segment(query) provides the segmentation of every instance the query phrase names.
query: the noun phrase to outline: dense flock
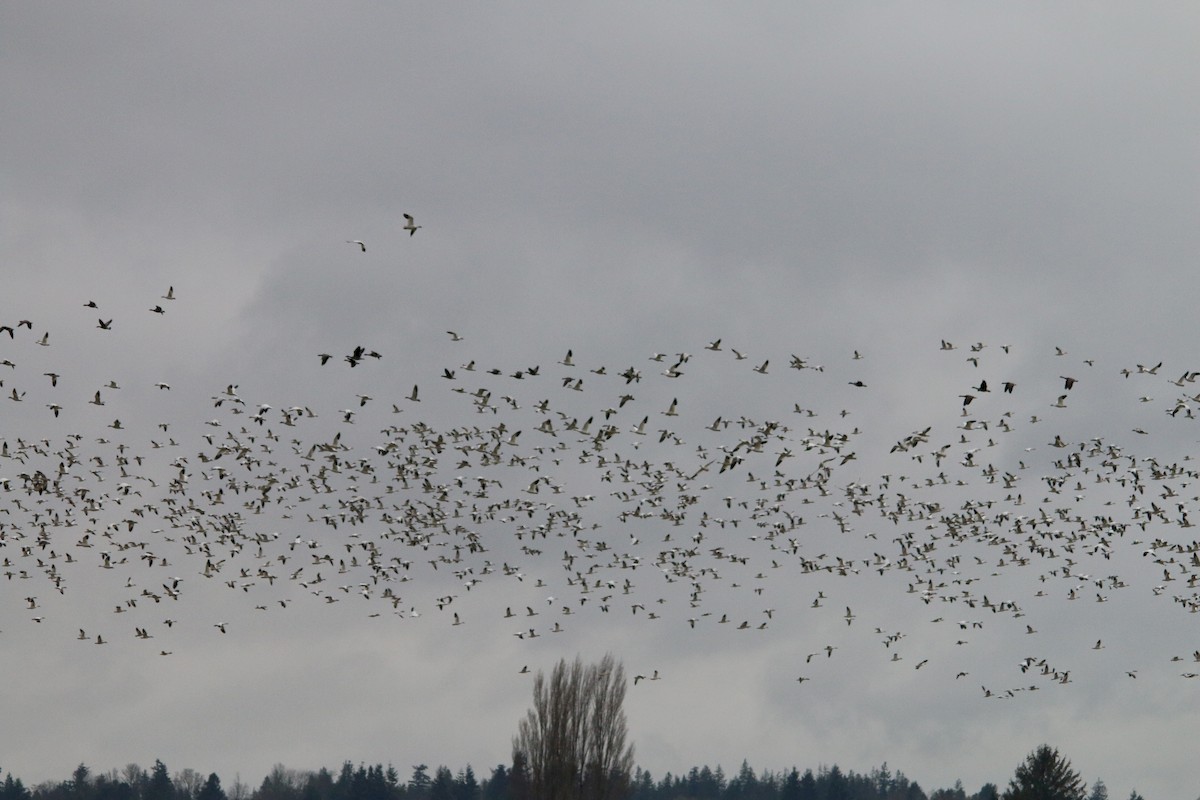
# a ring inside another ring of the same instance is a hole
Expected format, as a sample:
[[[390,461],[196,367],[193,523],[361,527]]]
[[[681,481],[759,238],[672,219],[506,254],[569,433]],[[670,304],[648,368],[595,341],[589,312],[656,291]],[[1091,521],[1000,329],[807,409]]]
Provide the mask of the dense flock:
[[[493,362],[472,350],[478,336],[467,330],[438,331],[425,346],[444,356],[441,368],[415,375],[397,346],[380,342],[286,354],[309,372],[313,397],[276,397],[270,387],[238,375],[182,400],[172,383],[136,375],[97,380],[127,319],[79,297],[76,324],[64,333],[30,318],[0,319],[0,587],[0,635],[15,643],[73,636],[81,647],[138,648],[148,657],[178,657],[236,629],[245,614],[336,614],[374,618],[389,626],[486,626],[526,643],[611,620],[696,636],[772,636],[784,620],[802,619],[820,640],[782,670],[803,689],[827,671],[865,669],[854,643],[869,642],[879,668],[922,670],[990,700],[1066,685],[1088,671],[1135,680],[1184,680],[1200,676],[1200,541],[1193,531],[1197,473],[1191,454],[1200,395],[1200,373],[1183,365],[1111,363],[1050,345],[938,341],[912,344],[924,366],[918,375],[873,365],[879,344],[830,357],[714,338],[612,360],[571,342]],[[1132,631],[1159,633],[1134,661],[1104,661],[1101,650]],[[167,325],[187,297],[170,286],[137,310]],[[66,343],[88,356],[82,379],[53,355]],[[647,668],[633,676],[636,687],[671,677]],[[973,648],[998,667],[974,677]]]

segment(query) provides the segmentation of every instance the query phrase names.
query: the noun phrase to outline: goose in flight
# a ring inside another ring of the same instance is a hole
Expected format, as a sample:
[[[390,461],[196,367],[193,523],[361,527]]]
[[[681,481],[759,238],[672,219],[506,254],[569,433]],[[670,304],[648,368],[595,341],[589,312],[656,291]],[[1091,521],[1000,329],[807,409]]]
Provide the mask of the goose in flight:
[[[404,213],[403,215],[406,221],[405,230],[409,231],[410,237],[415,234],[416,230],[423,226],[416,225],[413,217],[409,213]]]

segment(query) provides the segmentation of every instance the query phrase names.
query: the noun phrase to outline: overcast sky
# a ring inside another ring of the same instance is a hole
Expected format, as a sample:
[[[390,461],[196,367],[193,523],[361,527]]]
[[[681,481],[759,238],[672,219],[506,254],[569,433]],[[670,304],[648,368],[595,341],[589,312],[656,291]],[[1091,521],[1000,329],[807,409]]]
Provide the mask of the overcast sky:
[[[656,778],[697,765],[870,769],[885,761],[927,788],[1006,782],[1025,755],[1046,741],[1118,797],[1135,787],[1150,799],[1196,795],[1194,713],[1200,698],[1200,624],[1186,510],[1197,494],[1185,463],[1196,443],[1193,323],[1197,298],[1200,11],[1188,4],[1039,3],[479,4],[129,4],[7,3],[0,10],[0,270],[0,381],[1,479],[0,667],[6,677],[0,767],[31,783],[155,760],[257,784],[277,761],[301,770],[353,762],[491,767],[505,762],[536,671],[565,658],[615,653],[631,676],[627,706],[637,762]],[[391,535],[417,523],[379,510],[408,503],[460,512],[422,544]],[[260,515],[247,508],[265,482],[329,469],[324,496],[302,482]],[[363,542],[410,565],[387,587],[369,574]],[[441,495],[401,481],[392,461],[415,452]],[[61,494],[31,495],[26,475],[60,476]],[[322,523],[365,497],[358,525]],[[502,444],[502,464],[453,445]],[[490,519],[472,520],[470,506],[511,501]],[[239,530],[240,550],[219,538],[225,522]]]

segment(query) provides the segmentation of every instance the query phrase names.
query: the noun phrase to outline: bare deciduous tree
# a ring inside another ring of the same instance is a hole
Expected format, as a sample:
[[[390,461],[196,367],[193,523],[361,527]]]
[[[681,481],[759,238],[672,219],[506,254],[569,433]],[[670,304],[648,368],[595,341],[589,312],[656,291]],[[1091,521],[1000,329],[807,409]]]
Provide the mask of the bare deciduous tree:
[[[204,783],[204,777],[194,769],[186,768],[174,775],[173,782],[176,789],[176,800],[191,800],[197,796]]]
[[[623,667],[609,654],[597,664],[585,666],[579,658],[569,665],[562,659],[553,669],[548,682],[540,671],[534,679],[534,706],[520,723],[513,741],[513,761],[524,765],[526,800],[619,800],[628,794],[633,763],[633,746],[626,743],[627,725],[623,705],[626,683]]]

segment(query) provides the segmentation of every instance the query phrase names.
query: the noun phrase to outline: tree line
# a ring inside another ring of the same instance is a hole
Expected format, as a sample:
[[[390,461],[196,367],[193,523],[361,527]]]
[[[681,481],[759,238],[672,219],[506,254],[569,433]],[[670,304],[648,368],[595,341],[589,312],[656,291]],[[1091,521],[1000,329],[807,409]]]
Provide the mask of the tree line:
[[[534,703],[513,737],[511,765],[498,765],[480,780],[469,765],[455,772],[441,765],[431,773],[427,764],[416,765],[405,782],[394,766],[343,763],[336,775],[331,770],[299,771],[277,764],[256,788],[236,781],[227,791],[215,773],[205,776],[189,768],[172,776],[160,759],[149,772],[134,764],[97,775],[81,763],[68,780],[29,787],[10,774],[0,782],[0,800],[1109,800],[1106,786],[1098,779],[1089,792],[1082,778],[1054,748],[1042,744],[1020,764],[1003,795],[992,782],[968,795],[959,780],[954,787],[926,793],[918,783],[884,765],[862,774],[833,765],[827,768],[756,773],[745,760],[735,776],[727,777],[721,768],[694,767],[685,775],[667,774],[656,781],[648,771],[635,767],[623,706],[627,686],[623,666],[609,654],[595,664],[585,665],[578,656],[571,665],[562,659],[548,678],[539,670],[534,681]],[[1143,800],[1134,789],[1129,800]]]
[[[343,763],[340,769],[296,770],[278,764],[254,787],[237,780],[227,787],[215,773],[204,775],[188,768],[172,775],[160,760],[148,772],[135,764],[105,772],[94,772],[81,763],[68,779],[26,786],[20,778],[6,773],[0,783],[0,800],[537,800],[523,765],[498,765],[479,778],[469,764],[455,772],[445,766],[415,765],[405,780],[394,766]],[[667,773],[656,780],[647,769],[635,768],[623,795],[626,800],[999,800],[996,787],[991,783],[970,795],[960,785],[928,794],[899,771],[892,773],[886,764],[863,774],[833,766],[816,769],[756,772],[746,761],[731,779],[721,767],[694,767],[685,774]]]
[[[469,764],[455,772],[445,766],[415,765],[405,779],[394,766],[343,763],[339,769],[296,770],[277,763],[256,787],[237,779],[227,787],[215,773],[204,775],[190,768],[171,774],[161,760],[148,771],[135,764],[105,772],[94,772],[81,763],[68,779],[26,786],[20,778],[0,770],[0,800],[536,800],[526,769],[521,764],[497,765],[480,778]],[[970,793],[960,783],[928,792],[899,770],[893,771],[885,764],[865,772],[841,769],[838,765],[756,772],[746,761],[731,777],[719,766],[694,767],[682,774],[667,773],[656,779],[646,770],[635,767],[624,793],[625,800],[1002,800],[1109,800],[1106,787],[1097,779],[1089,792],[1078,775],[1052,748],[1042,746],[1022,764],[1005,792],[991,782]],[[1048,781],[1054,791],[1049,794],[1038,793]],[[1143,800],[1135,790],[1130,800]]]

